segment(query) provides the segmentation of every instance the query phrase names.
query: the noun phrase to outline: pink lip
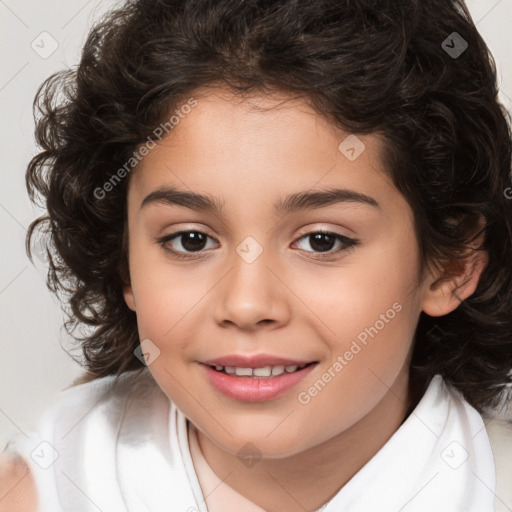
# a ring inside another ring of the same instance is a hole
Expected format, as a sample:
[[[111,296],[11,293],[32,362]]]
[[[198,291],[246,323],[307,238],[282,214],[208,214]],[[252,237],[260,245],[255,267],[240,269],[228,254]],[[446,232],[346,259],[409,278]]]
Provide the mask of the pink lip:
[[[204,364],[212,366],[230,366],[242,368],[261,368],[267,366],[288,366],[295,365],[299,366],[313,362],[306,360],[296,360],[279,357],[266,354],[259,354],[254,356],[234,355],[229,355],[205,361],[200,361]]]
[[[286,373],[270,378],[256,378],[244,376],[234,376],[218,371],[206,364],[200,364],[204,371],[211,385],[226,396],[233,399],[248,402],[259,402],[274,399],[288,391],[299,383],[315,368],[316,364],[312,364],[302,369],[292,373]],[[237,364],[236,366],[248,368],[252,366]],[[231,366],[227,364],[222,366]]]

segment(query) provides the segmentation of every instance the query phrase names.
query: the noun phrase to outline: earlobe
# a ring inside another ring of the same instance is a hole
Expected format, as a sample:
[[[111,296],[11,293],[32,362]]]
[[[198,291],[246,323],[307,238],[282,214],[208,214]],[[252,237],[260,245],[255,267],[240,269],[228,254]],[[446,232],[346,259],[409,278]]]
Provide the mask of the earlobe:
[[[131,285],[128,285],[123,289],[123,293],[125,301],[127,305],[132,311],[136,311],[135,299]]]

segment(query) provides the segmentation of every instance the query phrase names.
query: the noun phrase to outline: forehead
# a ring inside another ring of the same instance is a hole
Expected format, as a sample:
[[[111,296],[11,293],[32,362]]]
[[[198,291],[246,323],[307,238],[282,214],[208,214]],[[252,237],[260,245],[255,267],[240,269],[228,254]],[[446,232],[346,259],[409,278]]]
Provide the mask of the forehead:
[[[254,95],[242,99],[224,88],[205,91],[199,90],[191,96],[197,103],[181,115],[178,123],[139,164],[130,179],[131,194],[140,203],[147,194],[164,183],[184,189],[207,191],[221,198],[234,194],[242,198],[277,199],[276,194],[343,186],[365,194],[376,188],[394,188],[384,170],[381,158],[382,142],[377,135],[358,136],[354,139],[361,154],[351,161],[343,151],[345,142],[354,136],[329,122],[317,113],[303,100],[280,94],[270,96]]]

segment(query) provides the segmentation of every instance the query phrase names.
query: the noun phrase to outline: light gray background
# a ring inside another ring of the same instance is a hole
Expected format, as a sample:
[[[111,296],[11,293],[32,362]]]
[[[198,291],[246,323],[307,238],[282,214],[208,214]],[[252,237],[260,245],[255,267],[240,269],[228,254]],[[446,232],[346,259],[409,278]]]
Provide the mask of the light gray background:
[[[26,228],[41,211],[31,206],[25,189],[24,174],[28,162],[37,151],[33,137],[32,101],[39,84],[53,72],[76,64],[86,35],[94,20],[118,2],[111,0],[0,0],[0,46],[2,55],[0,73],[1,139],[0,166],[1,177],[0,198],[0,327],[1,331],[0,374],[0,452],[10,435],[18,431],[30,431],[34,426],[35,420],[59,390],[68,386],[83,371],[67,354],[62,347],[69,347],[69,339],[62,327],[64,317],[58,302],[45,287],[45,267],[37,259],[34,267],[27,258],[24,247]],[[512,45],[512,0],[469,0],[468,5],[479,30],[488,44],[497,61],[502,101],[510,111],[512,107],[512,60],[510,56]],[[52,46],[58,45],[51,56]]]

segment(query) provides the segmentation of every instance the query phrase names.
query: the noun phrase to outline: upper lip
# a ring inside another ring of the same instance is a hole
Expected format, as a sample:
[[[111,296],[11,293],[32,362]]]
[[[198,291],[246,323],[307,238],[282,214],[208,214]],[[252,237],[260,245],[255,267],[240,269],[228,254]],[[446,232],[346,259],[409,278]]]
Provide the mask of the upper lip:
[[[244,355],[235,355],[235,354],[199,362],[211,366],[226,366],[244,368],[260,368],[268,366],[290,366],[295,365],[299,366],[314,362],[310,360],[301,360],[291,359],[265,354],[260,354],[252,356]]]

